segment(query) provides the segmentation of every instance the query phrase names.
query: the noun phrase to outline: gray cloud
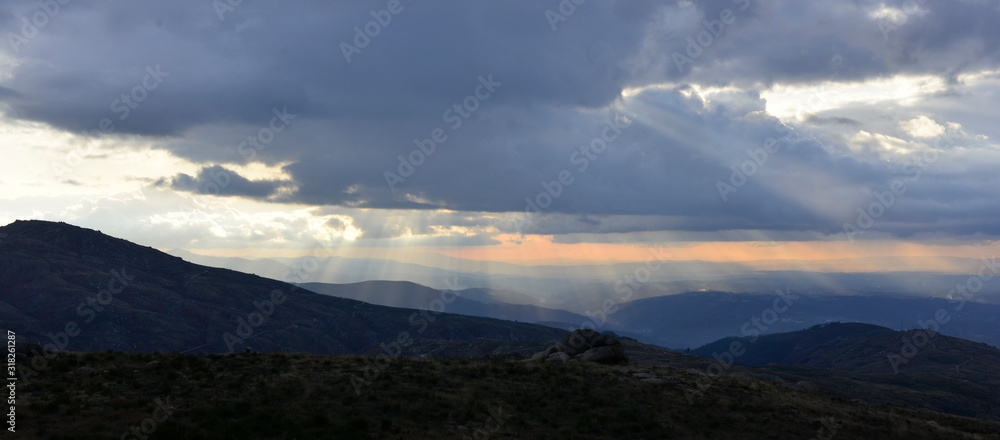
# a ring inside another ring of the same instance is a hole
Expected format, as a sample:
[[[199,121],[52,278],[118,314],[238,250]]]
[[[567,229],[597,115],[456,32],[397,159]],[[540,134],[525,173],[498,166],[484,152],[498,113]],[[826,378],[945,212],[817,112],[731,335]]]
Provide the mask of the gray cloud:
[[[162,180],[156,183],[157,187],[168,185],[172,189],[187,192],[209,195],[226,196],[236,196],[265,199],[272,197],[282,188],[290,186],[291,182],[276,180],[258,180],[252,181],[229,169],[217,165],[209,167],[203,167],[195,177],[181,172],[168,181]]]
[[[525,230],[540,233],[600,233],[669,230],[702,231],[761,230],[790,234],[808,232],[836,234],[876,192],[911,176],[906,163],[916,153],[898,154],[888,161],[882,142],[852,140],[860,129],[922,143],[899,131],[898,122],[924,114],[941,114],[939,122],[960,121],[970,132],[994,135],[992,112],[973,113],[962,104],[989,100],[962,87],[959,74],[997,66],[997,7],[982,1],[928,2],[885,34],[875,13],[882,2],[743,0],[585,2],[553,31],[544,13],[559,3],[523,0],[489,3],[458,1],[402,2],[403,8],[348,64],[341,50],[386,2],[338,2],[242,3],[220,20],[211,2],[189,0],[154,5],[134,2],[68,3],[23,45],[2,47],[14,61],[0,84],[0,99],[7,117],[38,121],[72,132],[97,129],[105,117],[115,124],[115,135],[135,135],[203,167],[197,175],[167,176],[159,183],[178,191],[204,192],[214,173],[230,172],[231,179],[218,195],[338,207],[488,213],[525,211],[527,199],[538,201],[565,170],[572,177],[538,219]],[[950,155],[925,172],[873,230],[907,236],[941,230],[956,234],[996,234],[997,201],[989,196],[990,167],[997,158],[987,148],[990,141],[953,132],[965,149],[979,149],[983,156]],[[790,132],[768,113],[759,93],[771,85],[858,81],[900,74],[931,74],[949,79],[952,93],[926,103],[819,112],[791,129],[794,136],[725,201],[718,190],[768,137],[783,138]],[[286,108],[298,118],[268,146],[250,157],[239,150],[239,143],[266,125],[272,108]],[[448,137],[392,191],[384,173],[403,174],[398,165],[438,128]],[[250,181],[224,167],[253,161],[282,166],[293,181]],[[457,125],[445,113],[477,93],[483,77],[501,84]],[[0,22],[3,31],[21,33],[21,18],[37,11],[21,2],[0,1],[0,8],[12,13]],[[632,121],[600,154],[586,149],[615,119]],[[407,231],[370,222],[362,239],[399,237]],[[460,224],[458,217],[412,224],[413,232],[430,233],[435,225]],[[689,85],[740,88],[700,99]],[[713,29],[719,32],[693,56],[691,42]],[[665,83],[674,84],[623,98],[622,90]],[[692,62],[678,69],[675,54],[689,56]],[[146,79],[157,68],[168,75]],[[865,111],[890,117],[864,118]],[[729,14],[733,22],[716,27]]]

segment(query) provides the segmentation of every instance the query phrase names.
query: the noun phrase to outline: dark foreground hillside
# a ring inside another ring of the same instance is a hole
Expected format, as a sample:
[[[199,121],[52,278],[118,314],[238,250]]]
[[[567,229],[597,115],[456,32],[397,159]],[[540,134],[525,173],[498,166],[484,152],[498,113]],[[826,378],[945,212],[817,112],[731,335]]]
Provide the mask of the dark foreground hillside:
[[[18,434],[20,438],[80,439],[131,438],[169,439],[425,439],[456,438],[522,439],[551,438],[580,439],[949,439],[1000,439],[1000,423],[901,407],[862,404],[747,377],[723,375],[700,394],[691,392],[704,377],[688,370],[653,368],[647,372],[628,367],[576,362],[525,363],[512,360],[441,359],[272,354],[189,355],[104,352],[59,354],[36,376],[18,385]]]

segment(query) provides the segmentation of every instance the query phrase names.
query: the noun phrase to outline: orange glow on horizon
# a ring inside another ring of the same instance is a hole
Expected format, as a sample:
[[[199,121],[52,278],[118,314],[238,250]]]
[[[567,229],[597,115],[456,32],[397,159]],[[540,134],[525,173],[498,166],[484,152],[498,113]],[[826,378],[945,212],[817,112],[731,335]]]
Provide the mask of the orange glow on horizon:
[[[978,267],[977,259],[1000,255],[1000,242],[984,242],[956,245],[946,245],[887,240],[858,242],[834,241],[771,242],[763,241],[717,242],[609,243],[557,243],[552,235],[526,235],[505,234],[492,236],[499,244],[467,247],[423,246],[393,247],[338,247],[318,249],[287,248],[193,249],[188,251],[208,256],[250,258],[300,258],[304,256],[384,259],[454,270],[464,270],[456,260],[449,261],[449,257],[472,263],[504,263],[525,266],[552,265],[558,266],[597,265],[646,261],[654,259],[680,262],[733,263],[747,270],[764,271],[873,272],[900,271],[954,273],[968,273]],[[967,258],[973,261],[948,260],[949,258]],[[483,266],[470,266],[474,272]]]
[[[555,243],[552,236],[520,236],[507,234],[492,237],[501,244],[439,251],[443,255],[477,261],[500,261],[518,264],[564,261],[568,264],[582,264],[598,262],[619,262],[644,261],[654,255],[665,261],[700,261],[722,263],[742,263],[776,261],[807,262],[825,262],[869,258],[905,258],[936,257],[979,258],[1000,253],[1000,243],[990,243],[986,245],[936,245],[895,241],[861,241],[854,243],[839,241],[779,242],[688,242],[653,245],[603,243]],[[950,270],[948,266],[940,270]]]

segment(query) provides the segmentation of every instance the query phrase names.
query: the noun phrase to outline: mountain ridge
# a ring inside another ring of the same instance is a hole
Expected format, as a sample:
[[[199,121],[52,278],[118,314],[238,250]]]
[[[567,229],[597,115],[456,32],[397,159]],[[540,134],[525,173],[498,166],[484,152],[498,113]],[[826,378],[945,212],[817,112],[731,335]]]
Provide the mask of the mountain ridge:
[[[692,350],[691,354],[708,357],[725,350],[736,341],[747,347],[736,361],[741,364],[751,366],[764,366],[770,364],[791,364],[863,374],[882,375],[895,374],[900,372],[934,374],[953,377],[1000,380],[1000,372],[993,371],[1000,362],[1000,349],[984,344],[941,334],[931,330],[914,330],[898,331],[879,326],[861,323],[843,323],[838,322],[814,326],[804,330],[751,337],[728,337]],[[973,360],[965,359],[961,353],[968,353]],[[965,366],[959,370],[953,373],[955,366]]]
[[[1000,404],[995,397],[1000,394],[1000,350],[985,344],[948,336],[929,330],[911,330],[901,331],[860,323],[831,323],[793,332],[770,334],[757,337],[729,337],[692,350],[692,354],[746,366],[755,375],[772,375],[793,382],[809,382],[822,391],[847,398],[882,403],[920,407],[967,416],[1000,421]]]
[[[63,349],[94,351],[104,350],[225,352],[250,348],[261,351],[292,351],[319,354],[347,354],[401,339],[466,340],[481,338],[520,342],[557,339],[568,332],[550,327],[443,313],[392,308],[318,294],[284,282],[224,269],[197,265],[153,249],[87,229],[62,223],[38,221],[19,221],[0,228],[6,236],[0,243],[0,321],[12,323],[19,336]]]
[[[725,337],[742,334],[788,332],[805,329],[815,325],[836,321],[859,322],[887,327],[896,327],[902,324],[910,328],[932,319],[942,309],[949,312],[951,319],[938,327],[942,333],[1000,347],[1000,305],[967,301],[958,311],[956,304],[946,299],[933,298],[860,295],[844,296],[813,295],[789,289],[782,289],[783,295],[790,295],[791,302],[774,309],[775,294],[735,293],[713,291],[688,293],[640,299],[622,304],[613,315],[609,315],[606,328],[631,334],[647,343],[676,348],[698,347]],[[754,318],[767,324],[754,324]]]

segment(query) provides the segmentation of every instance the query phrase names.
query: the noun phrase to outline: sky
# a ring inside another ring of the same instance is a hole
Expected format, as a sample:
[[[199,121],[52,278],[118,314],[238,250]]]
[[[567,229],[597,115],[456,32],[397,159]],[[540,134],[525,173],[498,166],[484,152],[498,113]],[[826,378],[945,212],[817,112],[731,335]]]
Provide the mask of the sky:
[[[522,264],[595,264],[644,260],[657,248],[663,259],[721,262],[813,262],[888,257],[930,257],[919,268],[880,266],[879,270],[951,270],[933,258],[981,258],[998,254],[1000,230],[1000,123],[1000,32],[1000,2],[984,0],[814,0],[587,1],[525,0],[474,2],[459,0],[292,1],[182,0],[169,2],[48,0],[40,2],[0,1],[0,114],[0,225],[22,218],[65,221],[154,247],[245,258],[303,255],[322,247],[328,255],[395,259],[440,266],[457,259]],[[864,270],[862,263],[841,268]]]

